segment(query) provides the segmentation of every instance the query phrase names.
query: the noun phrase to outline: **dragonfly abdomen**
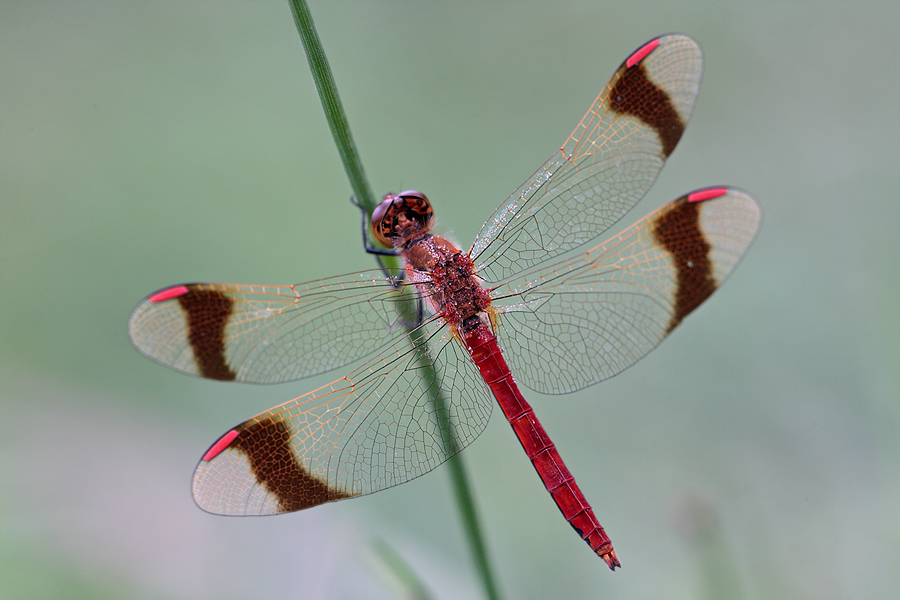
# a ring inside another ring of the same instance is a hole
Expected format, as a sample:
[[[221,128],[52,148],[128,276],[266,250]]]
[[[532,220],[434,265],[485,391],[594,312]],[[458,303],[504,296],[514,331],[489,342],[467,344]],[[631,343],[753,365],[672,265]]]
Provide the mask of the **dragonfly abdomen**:
[[[586,542],[596,554],[602,557],[611,569],[621,566],[609,538],[597,520],[590,505],[585,498],[546,432],[520,391],[506,363],[495,337],[486,324],[482,323],[462,333],[465,343],[472,358],[492,392],[538,474],[566,520]]]

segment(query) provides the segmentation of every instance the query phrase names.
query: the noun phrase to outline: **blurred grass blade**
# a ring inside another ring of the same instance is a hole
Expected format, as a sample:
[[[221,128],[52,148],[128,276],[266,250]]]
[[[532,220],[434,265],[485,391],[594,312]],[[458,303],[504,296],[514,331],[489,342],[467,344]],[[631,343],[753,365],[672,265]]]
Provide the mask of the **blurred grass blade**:
[[[305,0],[289,0],[296,26],[300,35],[323,108],[355,197],[360,205],[369,213],[375,208],[375,201],[364,172],[327,60]],[[449,437],[447,444],[455,455],[449,460],[451,477],[466,535],[487,597],[493,599],[499,597],[490,566],[475,506],[461,459],[456,454],[457,444],[453,434],[452,426],[442,427],[442,432]],[[433,396],[438,414],[449,415],[445,399],[438,394]],[[429,360],[422,375],[428,381],[437,381],[437,375]],[[390,256],[383,263],[389,268],[397,266],[397,262]],[[410,307],[400,306],[401,315]],[[449,423],[449,416],[441,421]],[[429,386],[434,390],[438,386]]]
[[[693,494],[685,498],[677,516],[677,522],[699,561],[700,572],[704,590],[696,597],[711,600],[738,600],[745,597],[742,587],[735,557],[730,548],[715,505],[711,499],[699,494]]]
[[[387,543],[382,540],[378,540],[373,543],[373,548],[375,555],[397,583],[400,589],[401,597],[413,600],[431,600],[432,596],[422,580],[417,575],[410,565]]]

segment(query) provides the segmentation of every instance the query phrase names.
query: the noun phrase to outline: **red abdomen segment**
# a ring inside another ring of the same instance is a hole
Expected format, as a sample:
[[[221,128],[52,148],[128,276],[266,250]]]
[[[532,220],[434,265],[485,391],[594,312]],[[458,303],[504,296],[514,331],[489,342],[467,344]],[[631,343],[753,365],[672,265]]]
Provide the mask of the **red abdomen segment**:
[[[541,479],[565,518],[596,554],[602,557],[611,569],[621,566],[610,540],[596,518],[591,507],[576,484],[572,475],[565,465],[554,445],[515,383],[495,338],[486,325],[481,324],[463,336],[471,356],[494,395]]]

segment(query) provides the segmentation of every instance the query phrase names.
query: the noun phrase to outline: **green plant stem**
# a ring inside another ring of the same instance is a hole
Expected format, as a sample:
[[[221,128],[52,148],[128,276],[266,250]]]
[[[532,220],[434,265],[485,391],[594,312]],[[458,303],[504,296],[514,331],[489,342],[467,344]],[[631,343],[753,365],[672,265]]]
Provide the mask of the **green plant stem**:
[[[301,38],[308,61],[326,117],[357,202],[370,213],[375,208],[375,201],[359,158],[328,62],[313,22],[311,14],[305,0],[289,0],[296,25]]]
[[[467,474],[461,456],[457,453],[448,462],[458,507],[461,518],[466,525],[467,539],[487,597],[492,600],[497,600],[501,597],[497,588],[491,568],[486,546],[480,532],[478,515],[470,489]]]
[[[374,209],[375,203],[373,194],[365,176],[327,60],[305,0],[289,0],[294,19],[303,44],[310,67],[325,114],[357,202],[369,213]],[[425,356],[424,345],[419,347],[418,359],[425,381],[432,382],[429,388],[444,439],[445,446],[453,457],[449,459],[451,479],[465,532],[487,597],[493,600],[500,597],[495,584],[473,497],[463,463],[458,455],[458,447],[449,416],[449,409],[446,401],[441,394],[437,374],[431,361]],[[402,314],[415,314],[410,298],[400,299],[398,308]],[[395,268],[399,265],[394,257],[386,257],[385,265],[389,268]],[[408,334],[412,342],[416,334],[410,327]]]

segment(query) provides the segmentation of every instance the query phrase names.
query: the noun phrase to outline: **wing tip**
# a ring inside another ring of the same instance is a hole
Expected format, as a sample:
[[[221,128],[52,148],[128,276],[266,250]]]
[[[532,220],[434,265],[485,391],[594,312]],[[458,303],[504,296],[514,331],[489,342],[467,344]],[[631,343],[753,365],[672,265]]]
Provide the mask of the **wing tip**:
[[[702,56],[702,51],[698,43],[694,39],[687,35],[680,33],[667,33],[669,34],[660,35],[644,44],[640,47],[627,58],[624,64],[625,68],[631,68],[640,63],[651,54],[660,46],[667,46],[671,44],[685,45],[694,47],[698,53]]]
[[[661,38],[655,38],[645,44],[626,59],[626,67],[631,68],[640,62],[660,45]]]
[[[683,200],[689,203],[701,203],[706,201],[722,199],[725,200],[726,195],[731,200],[741,202],[747,210],[754,212],[753,218],[758,222],[762,222],[762,207],[759,202],[752,194],[741,188],[733,186],[724,185],[720,185],[696,190],[682,197]]]
[[[147,299],[150,303],[158,303],[173,299],[186,295],[191,290],[185,285],[176,285],[156,292],[150,295]]]
[[[201,460],[205,462],[208,462],[212,460],[228,447],[230,446],[235,439],[240,433],[238,429],[233,429],[221,437],[211,446],[203,456]]]
[[[714,187],[697,190],[687,195],[686,199],[688,203],[700,202],[717,198],[727,194],[730,190],[728,187],[720,186],[718,187]]]

